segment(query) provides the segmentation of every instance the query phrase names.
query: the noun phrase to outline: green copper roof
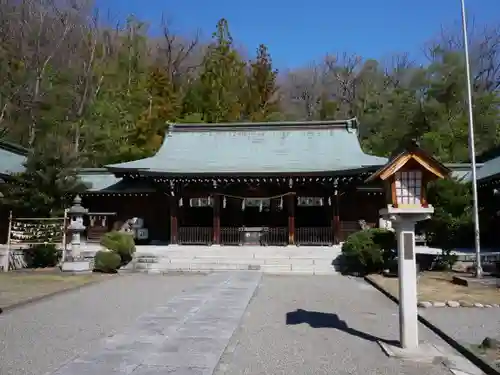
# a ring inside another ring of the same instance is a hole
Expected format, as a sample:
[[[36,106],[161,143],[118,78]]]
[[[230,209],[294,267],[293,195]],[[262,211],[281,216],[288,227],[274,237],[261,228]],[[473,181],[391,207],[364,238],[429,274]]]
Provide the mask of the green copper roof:
[[[479,168],[476,175],[477,181],[481,182],[485,182],[485,181],[498,176],[500,175],[500,156],[495,158],[494,158],[485,162],[481,168]]]
[[[6,176],[10,174],[17,173],[24,171],[24,163],[26,162],[27,150],[22,147],[4,141],[0,141],[0,175]]]
[[[450,163],[444,165],[451,170],[451,176],[457,180],[463,182],[470,182],[471,180],[471,163]],[[482,163],[479,163],[475,165],[478,170],[484,165]]]
[[[129,181],[116,177],[109,171],[103,168],[85,168],[80,170],[78,174],[81,180],[87,187],[87,192],[111,192],[115,193],[154,192],[156,191],[150,184],[144,181]]]
[[[100,191],[110,187],[118,183],[121,179],[116,177],[105,169],[99,168],[86,168],[79,171],[78,175],[80,179],[87,187],[87,191]]]
[[[388,159],[365,154],[361,149],[358,138],[356,119],[342,121],[261,123],[171,125],[160,149],[153,157],[134,161],[106,166],[115,172],[137,169],[152,172],[171,174],[279,173],[298,173],[340,171],[383,165]]]

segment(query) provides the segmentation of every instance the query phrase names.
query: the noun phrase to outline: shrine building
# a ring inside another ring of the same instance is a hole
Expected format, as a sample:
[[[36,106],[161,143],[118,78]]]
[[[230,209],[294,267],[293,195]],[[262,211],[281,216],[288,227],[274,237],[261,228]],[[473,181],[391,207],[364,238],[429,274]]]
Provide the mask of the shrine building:
[[[343,241],[349,234],[360,229],[365,225],[378,226],[378,210],[384,205],[384,197],[380,186],[366,187],[363,182],[371,173],[387,162],[386,158],[369,155],[362,151],[358,138],[357,119],[342,121],[170,125],[161,148],[153,157],[107,166],[103,170],[82,170],[82,178],[90,187],[84,197],[84,206],[97,215],[90,215],[90,237],[99,237],[98,233],[108,229],[111,220],[122,221],[132,217],[140,217],[143,230],[138,236],[148,243],[240,245],[250,243],[264,245],[329,245]],[[116,217],[103,217],[107,213],[116,213]]]
[[[379,210],[386,203],[382,186],[364,184],[365,179],[387,162],[386,158],[366,154],[360,147],[357,119],[337,121],[280,122],[272,123],[177,124],[169,125],[162,146],[154,156],[138,160],[109,165],[102,168],[84,168],[78,173],[88,189],[83,195],[83,206],[88,209],[86,238],[90,242],[99,241],[101,236],[130,218],[139,218],[135,229],[138,242],[147,244],[212,245],[331,245],[344,241],[349,234],[370,226],[379,226]],[[0,177],[23,170],[26,153],[11,148],[7,150],[9,158],[0,155]],[[448,165],[456,178],[468,179],[470,164]]]

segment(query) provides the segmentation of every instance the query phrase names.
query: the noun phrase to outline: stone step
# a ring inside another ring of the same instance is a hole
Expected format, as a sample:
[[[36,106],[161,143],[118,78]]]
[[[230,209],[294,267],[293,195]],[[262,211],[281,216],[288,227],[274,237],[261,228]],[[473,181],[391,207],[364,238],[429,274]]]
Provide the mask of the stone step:
[[[204,259],[196,258],[193,259],[189,258],[175,258],[171,259],[165,258],[137,258],[136,263],[148,263],[171,264],[185,263],[198,264],[210,263],[211,264],[241,264],[264,265],[271,265],[290,264],[306,266],[311,265],[331,265],[333,259],[324,259],[300,258],[290,259],[286,258],[278,259],[280,258],[269,259],[245,258],[247,259],[239,258],[231,258],[222,257],[218,258],[202,258]]]
[[[246,264],[229,264],[207,263],[200,264],[186,263],[166,263],[145,263],[143,264],[136,264],[135,270],[151,270],[174,271],[200,271],[223,270],[248,270],[250,265]]]
[[[292,273],[297,274],[320,275],[320,274],[327,275],[337,273],[332,266],[309,266],[309,267],[287,264],[271,265],[232,264],[210,263],[197,264],[189,263],[171,263],[167,264],[149,263],[150,264],[145,263],[141,264],[136,264],[135,270],[154,273],[163,272],[203,272],[210,271],[253,270],[273,274],[288,274]]]
[[[332,259],[338,256],[338,253],[316,254],[290,253],[283,254],[269,253],[255,254],[251,253],[178,253],[174,254],[170,253],[157,254],[135,253],[135,258],[148,257],[152,257],[174,259],[178,258],[183,259],[222,259],[229,258],[252,259]]]

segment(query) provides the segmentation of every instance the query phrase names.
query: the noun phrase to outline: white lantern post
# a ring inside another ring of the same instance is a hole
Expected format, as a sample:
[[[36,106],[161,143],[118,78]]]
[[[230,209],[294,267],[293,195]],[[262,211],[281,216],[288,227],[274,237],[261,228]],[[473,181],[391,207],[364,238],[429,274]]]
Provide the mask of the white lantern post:
[[[417,222],[429,219],[434,212],[434,208],[427,203],[426,192],[426,185],[429,181],[444,177],[449,174],[449,170],[443,165],[420,149],[414,141],[408,148],[391,159],[385,166],[368,178],[367,182],[378,180],[385,182],[387,197],[387,207],[380,210],[380,215],[386,220],[390,221],[396,233],[398,265],[400,342],[401,349],[413,352],[419,349],[417,295],[417,272],[415,244],[415,226]]]

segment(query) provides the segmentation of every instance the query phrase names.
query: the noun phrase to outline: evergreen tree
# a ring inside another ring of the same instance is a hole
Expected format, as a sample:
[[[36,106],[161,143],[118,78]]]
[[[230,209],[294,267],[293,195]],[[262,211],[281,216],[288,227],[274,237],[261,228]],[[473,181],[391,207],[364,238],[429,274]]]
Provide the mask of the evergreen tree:
[[[209,46],[203,61],[201,73],[197,83],[199,92],[199,100],[200,111],[203,115],[204,120],[211,123],[237,121],[241,119],[244,105],[241,101],[246,79],[245,72],[245,64],[238,53],[234,48],[233,44],[233,40],[229,31],[228,23],[224,18],[218,22],[216,31],[213,35],[213,43]]]
[[[132,157],[143,157],[150,156],[158,150],[163,140],[168,122],[174,122],[180,114],[181,105],[167,74],[159,67],[155,67],[151,72],[148,78],[147,85],[147,89],[149,96],[149,104],[146,110],[144,110],[131,133],[129,138],[133,146]]]
[[[15,212],[16,216],[49,217],[62,216],[64,209],[70,206],[74,194],[82,192],[86,188],[77,175],[78,168],[81,164],[79,159],[75,157],[70,145],[62,147],[60,140],[47,140],[46,144],[33,150],[28,156],[24,172],[13,175],[6,184],[2,184],[3,203]]]
[[[246,115],[250,121],[262,121],[269,120],[270,116],[279,112],[279,96],[277,84],[277,77],[278,71],[273,68],[272,60],[267,47],[261,43],[258,49],[256,59],[250,63],[250,72],[248,78],[246,98]]]

